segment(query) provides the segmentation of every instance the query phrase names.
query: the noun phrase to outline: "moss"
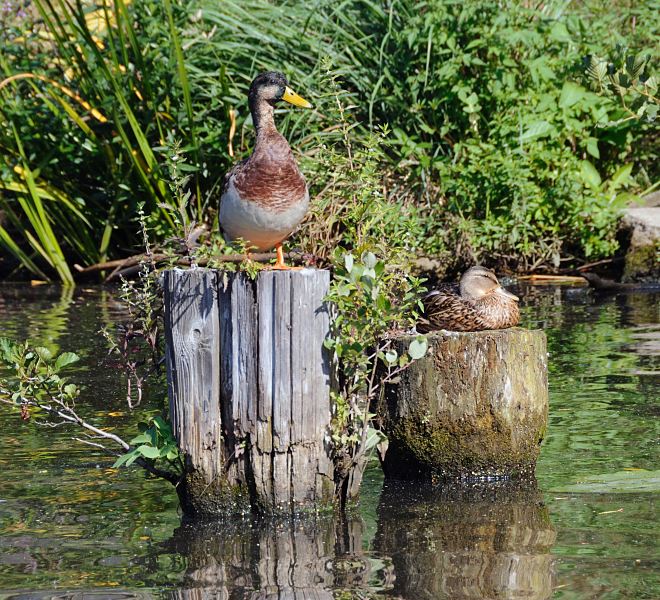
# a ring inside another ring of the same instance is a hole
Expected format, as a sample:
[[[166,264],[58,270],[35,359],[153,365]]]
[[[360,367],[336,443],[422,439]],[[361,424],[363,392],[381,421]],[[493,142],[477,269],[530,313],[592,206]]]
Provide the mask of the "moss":
[[[494,425],[491,419],[483,416],[472,422],[468,421],[454,422],[437,416],[423,420],[408,419],[400,421],[390,430],[390,452],[397,456],[403,472],[409,472],[413,464],[419,465],[415,470],[419,474],[442,477],[453,477],[512,476],[529,474],[540,452],[537,440],[544,434],[544,425],[540,423],[536,434],[526,433],[530,441],[517,449],[512,446],[510,432],[505,428]]]
[[[177,492],[182,508],[187,515],[197,517],[201,516],[224,517],[241,514],[247,514],[251,510],[247,485],[231,485],[221,480],[216,481],[209,484],[196,470],[187,474],[177,488]]]
[[[403,478],[452,478],[526,476],[532,474],[540,449],[539,442],[545,437],[547,417],[546,345],[543,333],[517,329],[458,334],[441,332],[429,336],[430,354],[416,362],[402,374],[399,382],[386,387],[383,401],[377,408],[390,441],[384,467],[388,475]],[[399,342],[403,349],[408,341],[402,337]]]
[[[642,246],[631,246],[626,255],[623,281],[629,282],[651,280],[657,280],[660,276],[660,242],[655,243]]]

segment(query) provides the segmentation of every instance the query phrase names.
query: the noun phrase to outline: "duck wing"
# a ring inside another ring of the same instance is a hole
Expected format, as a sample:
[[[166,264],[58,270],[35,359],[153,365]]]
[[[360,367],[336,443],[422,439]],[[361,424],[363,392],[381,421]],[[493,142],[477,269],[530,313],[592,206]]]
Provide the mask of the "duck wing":
[[[443,286],[443,288],[431,292],[423,298],[424,311],[417,324],[416,328],[419,333],[426,333],[439,330],[460,331],[475,331],[489,328],[472,303],[462,298],[453,291],[453,287]]]
[[[231,167],[226,173],[223,180],[221,195],[221,201],[228,188],[230,180],[235,177],[239,175],[245,166],[249,159],[249,157],[238,162]]]

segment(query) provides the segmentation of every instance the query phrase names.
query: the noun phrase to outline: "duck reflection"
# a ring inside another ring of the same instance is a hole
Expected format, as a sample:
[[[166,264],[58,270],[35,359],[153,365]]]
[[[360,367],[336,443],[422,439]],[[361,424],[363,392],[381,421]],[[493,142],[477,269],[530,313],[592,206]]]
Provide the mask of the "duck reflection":
[[[186,573],[181,588],[169,596],[178,600],[224,599],[277,600],[331,600],[337,588],[365,588],[372,577],[370,561],[362,554],[364,526],[360,518],[339,519],[330,516],[290,520],[270,520],[256,519],[230,523],[207,523],[185,524],[178,528],[167,544],[170,550],[186,561]]]
[[[504,482],[463,485],[459,488],[416,487],[390,480],[384,486],[379,509],[379,522],[374,549],[381,554],[391,556],[395,578],[393,592],[406,599],[486,599],[507,598],[544,599],[552,596],[552,558],[550,552],[556,535],[535,484]]]

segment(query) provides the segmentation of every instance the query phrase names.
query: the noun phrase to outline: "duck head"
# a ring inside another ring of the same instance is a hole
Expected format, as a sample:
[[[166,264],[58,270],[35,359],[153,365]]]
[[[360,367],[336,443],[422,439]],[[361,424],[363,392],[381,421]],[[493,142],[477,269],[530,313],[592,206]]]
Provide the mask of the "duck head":
[[[266,118],[272,119],[273,108],[276,103],[280,101],[284,101],[297,106],[307,108],[312,108],[311,104],[292,90],[289,86],[286,78],[282,73],[276,72],[266,72],[259,74],[252,82],[248,94],[249,107],[252,114],[255,127],[259,128],[260,123]]]
[[[510,300],[519,301],[518,297],[501,287],[494,272],[489,269],[480,266],[476,266],[469,269],[463,275],[460,281],[460,292],[462,297],[475,301],[482,299],[489,295],[497,295]]]

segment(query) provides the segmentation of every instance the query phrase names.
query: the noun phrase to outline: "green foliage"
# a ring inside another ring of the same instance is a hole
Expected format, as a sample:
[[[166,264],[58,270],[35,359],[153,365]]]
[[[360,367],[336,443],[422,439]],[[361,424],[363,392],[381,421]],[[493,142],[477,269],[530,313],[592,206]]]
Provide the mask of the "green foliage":
[[[655,16],[650,6],[632,7],[591,0],[579,3],[551,2],[532,7],[513,1],[396,0],[386,5],[365,0],[278,3],[265,0],[184,1],[123,0],[96,6],[37,0],[39,20],[11,23],[1,32],[0,69],[6,77],[21,75],[0,88],[0,206],[6,217],[0,224],[0,241],[17,261],[36,275],[71,280],[71,261],[95,262],[140,246],[135,236],[138,201],[144,202],[147,221],[158,245],[171,236],[182,207],[171,169],[172,140],[178,140],[177,155],[187,157],[176,177],[185,177],[186,215],[177,221],[216,230],[215,209],[225,169],[250,151],[253,133],[245,99],[246,88],[257,71],[279,69],[314,103],[315,111],[287,111],[278,116],[278,126],[304,157],[299,156],[315,199],[315,211],[298,238],[303,248],[328,260],[334,247],[349,240],[371,212],[355,210],[374,191],[385,196],[392,207],[384,234],[406,236],[407,248],[454,263],[486,261],[523,269],[609,255],[616,251],[614,232],[625,186],[618,186],[614,199],[583,184],[582,161],[589,160],[602,180],[611,180],[622,165],[633,165],[626,190],[635,194],[653,186],[657,178],[652,117],[656,108],[653,45]],[[361,171],[376,174],[372,190],[360,187]],[[624,50],[602,63],[615,42]],[[236,136],[230,140],[230,126],[235,115]],[[326,60],[332,65],[334,80],[328,78]]]
[[[91,11],[84,5],[36,0],[41,22],[20,32],[7,31],[0,60],[0,68],[8,78],[0,94],[0,131],[0,144],[4,150],[1,164],[1,202],[13,227],[0,230],[2,242],[29,270],[39,273],[33,253],[56,269],[61,280],[72,281],[64,254],[90,262],[104,259],[122,245],[131,247],[138,199],[145,203],[161,238],[171,232],[173,224],[166,207],[178,206],[168,187],[163,157],[155,149],[164,145],[168,136],[181,136],[191,144],[190,153],[196,161],[191,169],[195,194],[194,215],[203,212],[199,178],[203,178],[199,154],[199,140],[191,120],[190,92],[180,46],[181,15],[176,16],[170,3],[134,2],[130,8],[121,0]],[[188,117],[169,112],[180,105]]]
[[[81,393],[79,387],[60,374],[62,370],[79,360],[79,356],[71,352],[63,352],[54,356],[46,347],[31,347],[28,342],[17,343],[7,338],[0,337],[0,367],[10,371],[11,378],[0,378],[0,402],[11,405],[20,410],[21,418],[26,421],[35,416],[56,424],[68,423],[76,425],[93,434],[92,439],[110,439],[127,451],[118,458],[113,466],[130,465],[137,461],[146,470],[175,484],[178,480],[183,468],[182,459],[172,432],[171,425],[160,416],[152,417],[148,423],[138,423],[140,434],[128,443],[110,431],[99,428],[85,421],[77,412],[76,401]],[[92,440],[79,440],[105,450],[102,444]]]
[[[32,347],[27,343],[17,343],[7,338],[0,337],[0,366],[7,369],[12,373],[11,380],[0,378],[0,397],[18,406],[23,407],[22,416],[27,420],[31,416],[27,409],[28,402],[32,400],[31,409],[38,414],[44,414],[50,401],[55,401],[64,405],[73,405],[80,392],[78,386],[70,382],[67,377],[61,375],[62,370],[79,360],[79,356],[71,352],[63,352],[54,356],[47,347]]]
[[[383,39],[380,70],[383,80],[371,114],[391,123],[399,150],[396,160],[403,160],[418,173],[420,182],[431,181],[440,186],[440,202],[424,210],[421,247],[434,254],[436,223],[446,222],[448,212],[459,216],[467,258],[485,261],[497,258],[523,269],[573,256],[595,257],[612,253],[616,248],[613,234],[619,206],[585,188],[579,179],[580,163],[588,156],[596,160],[596,169],[604,176],[611,175],[632,152],[631,140],[645,131],[635,123],[614,123],[607,101],[572,81],[584,50],[602,47],[603,21],[591,22],[577,11],[554,15],[550,4],[545,15],[516,3],[483,2],[465,3],[433,1],[421,8],[414,2],[395,2]],[[638,161],[650,163],[650,156],[635,156]]]
[[[332,433],[335,454],[341,462],[347,456],[356,465],[381,439],[369,424],[373,416],[368,409],[385,383],[391,381],[414,360],[426,354],[426,337],[420,336],[411,343],[407,353],[399,355],[392,345],[391,333],[412,328],[420,309],[421,280],[407,275],[401,268],[389,266],[370,252],[365,252],[358,261],[351,253],[344,254],[339,250],[335,254],[334,276],[327,300],[333,303],[335,313],[331,326],[331,333],[325,344],[336,356],[338,388],[334,395]]]
[[[358,125],[347,92],[340,87],[337,73],[326,60],[321,85],[325,91],[316,100],[331,133],[315,133],[314,155],[302,157],[302,168],[308,175],[313,191],[321,190],[314,198],[309,216],[296,236],[304,251],[323,261],[331,262],[335,247],[350,250],[360,255],[366,251],[372,251],[381,256],[389,256],[391,248],[412,250],[414,240],[410,233],[415,224],[384,191],[382,169],[390,143],[390,133],[387,126],[360,136],[354,134]],[[391,261],[396,263],[397,258],[393,256]]]
[[[141,421],[138,425],[140,434],[128,442],[134,447],[128,452],[119,457],[113,465],[114,469],[121,466],[129,466],[141,458],[155,465],[159,461],[163,461],[168,467],[181,474],[183,468],[182,460],[170,423],[166,422],[161,416],[156,416],[147,423]]]
[[[626,48],[618,46],[611,62],[592,55],[586,57],[584,61],[586,74],[593,89],[603,95],[612,98],[629,114],[625,119],[645,118],[650,122],[654,121],[657,115],[659,101],[657,97],[658,82],[656,76],[652,74],[651,55],[629,53]]]

